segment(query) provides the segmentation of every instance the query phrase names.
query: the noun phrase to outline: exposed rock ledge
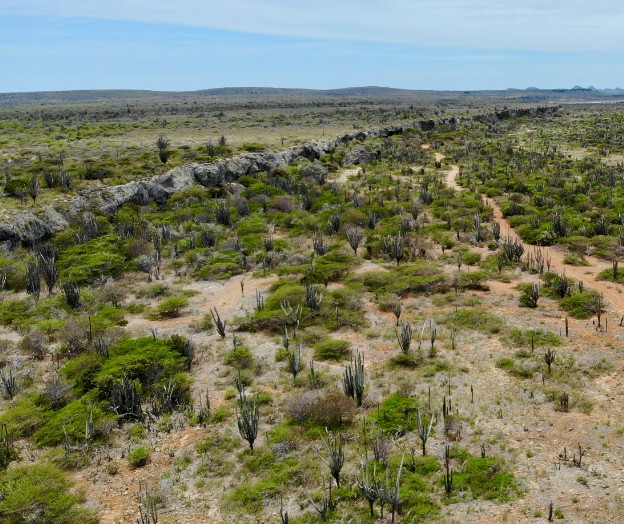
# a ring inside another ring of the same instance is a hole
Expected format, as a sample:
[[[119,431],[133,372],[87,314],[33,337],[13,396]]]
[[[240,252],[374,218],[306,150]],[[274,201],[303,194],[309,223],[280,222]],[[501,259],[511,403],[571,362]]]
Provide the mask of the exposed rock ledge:
[[[385,138],[412,129],[428,131],[441,126],[453,126],[465,121],[493,122],[516,117],[555,114],[560,108],[552,106],[523,109],[507,109],[497,112],[469,117],[452,117],[435,120],[423,120],[369,130],[348,133],[328,142],[313,142],[275,152],[249,153],[211,163],[191,163],[175,168],[164,174],[145,178],[117,186],[108,186],[80,192],[75,196],[60,200],[52,206],[13,212],[0,210],[0,242],[23,243],[44,240],[67,228],[71,217],[85,210],[97,210],[111,215],[129,202],[144,205],[154,202],[163,203],[175,192],[186,188],[196,183],[209,187],[236,180],[242,176],[262,171],[268,172],[277,167],[284,166],[299,158],[305,158],[312,161],[333,150],[338,146],[354,140],[364,140],[368,138]],[[360,163],[358,155],[353,155],[347,160],[354,164]]]

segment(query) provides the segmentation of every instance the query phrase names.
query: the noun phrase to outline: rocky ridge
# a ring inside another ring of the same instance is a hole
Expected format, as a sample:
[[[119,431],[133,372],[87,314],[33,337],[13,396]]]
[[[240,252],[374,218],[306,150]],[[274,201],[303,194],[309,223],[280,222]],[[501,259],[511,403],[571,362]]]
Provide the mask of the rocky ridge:
[[[454,126],[465,121],[492,122],[526,116],[552,115],[558,112],[559,106],[509,109],[468,117],[454,117],[432,120],[420,120],[368,130],[356,131],[344,134],[333,140],[323,142],[317,141],[275,152],[247,153],[213,163],[190,163],[173,169],[164,174],[140,179],[126,184],[79,191],[77,195],[60,200],[52,206],[16,211],[0,210],[0,242],[30,244],[47,239],[68,227],[72,218],[84,211],[91,210],[111,215],[128,203],[144,205],[154,202],[162,204],[174,193],[196,184],[211,187],[233,182],[242,176],[264,171],[269,172],[275,168],[287,165],[297,159],[318,160],[322,155],[333,151],[339,146],[355,140],[362,141],[368,138],[386,138],[411,129],[429,131],[438,127]],[[356,165],[370,160],[370,153],[362,148],[346,157],[346,164]]]

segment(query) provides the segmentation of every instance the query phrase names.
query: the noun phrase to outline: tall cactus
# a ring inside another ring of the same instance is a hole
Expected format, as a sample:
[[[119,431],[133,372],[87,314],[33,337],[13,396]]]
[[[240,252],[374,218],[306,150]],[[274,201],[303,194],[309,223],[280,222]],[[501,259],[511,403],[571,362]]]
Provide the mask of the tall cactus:
[[[409,352],[411,344],[412,335],[412,331],[411,327],[409,323],[402,323],[396,331],[397,338],[401,351],[406,354]]]
[[[121,419],[130,420],[143,420],[143,413],[141,405],[141,397],[140,393],[137,389],[135,383],[126,376],[124,376],[121,382],[114,384],[112,388],[110,401],[113,409]]]
[[[353,367],[351,364],[345,367],[343,374],[343,389],[346,395],[355,399],[358,407],[362,406],[363,395],[365,386],[365,376],[363,355],[358,350],[355,357],[355,362],[352,361]]]
[[[239,406],[239,411],[237,415],[237,423],[241,437],[249,443],[250,449],[252,451],[258,433],[259,419],[259,410],[256,402],[248,400],[243,390],[240,395]]]

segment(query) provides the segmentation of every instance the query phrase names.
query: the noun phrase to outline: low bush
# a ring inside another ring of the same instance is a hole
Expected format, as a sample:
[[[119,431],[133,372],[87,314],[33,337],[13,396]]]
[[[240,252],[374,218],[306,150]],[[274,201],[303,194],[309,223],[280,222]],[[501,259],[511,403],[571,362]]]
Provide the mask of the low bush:
[[[521,491],[518,483],[511,472],[506,468],[503,460],[495,457],[476,457],[465,452],[453,450],[451,456],[455,456],[461,466],[460,471],[456,471],[453,478],[454,488],[460,491],[469,491],[474,499],[494,500],[498,502],[503,502],[511,499]]]
[[[488,312],[481,309],[460,308],[444,316],[441,320],[444,324],[459,330],[468,329],[485,333],[497,334],[504,328],[504,321],[500,318]]]
[[[304,393],[294,398],[288,402],[287,407],[288,412],[293,420],[297,422],[306,422],[324,427],[333,428],[338,427],[351,422],[355,414],[355,401],[351,398],[338,391],[324,392],[316,390]]]
[[[44,425],[49,419],[52,413],[41,404],[39,397],[33,395],[14,400],[0,415],[0,424],[6,423],[8,429],[16,438],[28,437]]]
[[[597,292],[593,291],[583,291],[574,293],[561,299],[560,304],[561,308],[574,318],[579,319],[584,319],[589,318],[596,313],[596,306],[599,296]]]
[[[9,196],[13,197],[17,197],[21,195],[27,195],[26,189],[30,181],[26,178],[19,178],[13,178],[6,182],[4,186],[4,192]]]
[[[173,296],[166,298],[156,306],[156,313],[159,318],[175,318],[179,316],[181,310],[189,305],[189,299],[183,296]]]
[[[333,339],[327,339],[317,343],[313,346],[314,352],[314,358],[317,360],[341,360],[345,358],[350,354],[349,349],[350,345],[348,341]]]
[[[131,469],[137,469],[144,466],[148,463],[151,453],[150,449],[144,446],[138,446],[131,451],[127,453],[127,458]]]
[[[118,276],[125,268],[126,263],[121,253],[121,241],[113,234],[93,239],[83,244],[79,244],[63,250],[58,260],[58,265],[62,281],[71,281],[79,285],[89,284],[101,276]]]
[[[523,330],[516,328],[512,328],[506,336],[505,339],[511,347],[530,348],[532,341],[535,348],[550,346],[559,346],[563,344],[563,339],[554,333],[540,329],[530,330]]]
[[[19,465],[6,471],[0,475],[0,521],[9,524],[25,524],[29,523],[52,524],[95,524],[99,520],[93,511],[79,506],[84,500],[84,496],[72,492],[73,485],[66,474],[54,465],[38,463]]]
[[[44,425],[34,433],[33,439],[36,444],[44,446],[53,446],[64,443],[66,435],[71,445],[80,444],[86,441],[85,427],[92,412],[93,428],[92,439],[100,439],[108,435],[108,431],[116,419],[115,415],[106,411],[105,403],[99,404],[88,404],[79,400],[75,400],[59,410],[52,413]]]
[[[186,358],[176,351],[169,340],[155,340],[149,336],[144,338],[127,339],[115,344],[110,350],[110,356],[102,364],[100,369],[95,375],[93,379],[101,398],[108,399],[112,385],[120,380],[124,376],[131,380],[139,380],[145,389],[143,393],[148,394],[152,386],[183,371],[186,365]]]
[[[232,349],[225,355],[224,362],[226,365],[230,365],[236,368],[249,369],[254,366],[254,357],[252,353],[250,348],[245,346],[239,346]]]
[[[407,397],[401,394],[396,393],[391,395],[382,402],[374,417],[378,428],[384,433],[390,435],[394,435],[408,431],[414,431],[417,427],[416,408],[420,406],[418,398],[412,397]]]

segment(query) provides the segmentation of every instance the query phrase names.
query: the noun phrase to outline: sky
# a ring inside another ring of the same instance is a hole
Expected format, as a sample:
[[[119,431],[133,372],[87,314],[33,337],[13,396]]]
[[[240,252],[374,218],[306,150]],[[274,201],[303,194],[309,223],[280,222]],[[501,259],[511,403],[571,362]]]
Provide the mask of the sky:
[[[289,87],[324,89],[370,85],[412,89],[463,90],[521,88],[570,88],[576,85],[603,88],[624,87],[624,1],[481,0],[257,0],[0,0],[0,92],[45,91],[83,89],[144,89],[174,91],[243,86]]]

